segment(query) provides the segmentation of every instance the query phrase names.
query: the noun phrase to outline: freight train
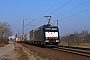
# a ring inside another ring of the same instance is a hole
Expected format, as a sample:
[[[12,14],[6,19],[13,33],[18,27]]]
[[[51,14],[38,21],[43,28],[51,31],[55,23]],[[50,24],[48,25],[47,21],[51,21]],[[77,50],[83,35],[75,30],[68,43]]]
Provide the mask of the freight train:
[[[52,45],[50,46],[54,45],[58,46],[59,42],[60,44],[59,32],[59,28],[57,26],[53,26],[49,24],[45,24],[47,25],[44,25],[40,27],[36,28],[38,29],[32,30],[24,36],[24,42],[27,43],[41,45],[43,46]]]

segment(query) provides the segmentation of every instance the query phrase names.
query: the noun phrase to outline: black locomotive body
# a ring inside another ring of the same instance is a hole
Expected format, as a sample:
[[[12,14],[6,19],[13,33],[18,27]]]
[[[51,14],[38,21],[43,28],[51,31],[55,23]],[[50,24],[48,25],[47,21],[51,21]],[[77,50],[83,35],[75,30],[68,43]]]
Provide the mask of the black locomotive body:
[[[25,36],[26,38],[25,42],[32,43],[32,44],[45,45],[43,46],[50,45],[58,45],[60,41],[59,34],[59,30],[57,26],[52,26],[49,24],[45,25],[44,25],[36,29],[31,31]]]

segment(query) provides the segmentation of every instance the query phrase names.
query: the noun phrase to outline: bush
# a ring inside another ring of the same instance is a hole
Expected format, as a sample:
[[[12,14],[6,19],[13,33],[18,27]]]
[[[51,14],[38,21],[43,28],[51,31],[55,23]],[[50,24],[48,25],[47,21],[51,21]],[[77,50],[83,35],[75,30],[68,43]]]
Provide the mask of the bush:
[[[9,39],[7,38],[0,37],[0,44],[8,44]]]

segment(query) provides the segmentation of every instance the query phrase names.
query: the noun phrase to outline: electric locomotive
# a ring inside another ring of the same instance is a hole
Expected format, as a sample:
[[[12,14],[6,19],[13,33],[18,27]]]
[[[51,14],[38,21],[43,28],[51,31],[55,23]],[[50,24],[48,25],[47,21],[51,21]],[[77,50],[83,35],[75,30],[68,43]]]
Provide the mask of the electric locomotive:
[[[26,36],[26,40],[25,41],[29,43],[41,45],[47,46],[48,45],[52,45],[50,46],[55,45],[57,46],[60,42],[59,34],[59,30],[57,26],[53,26],[49,24],[45,25],[44,25],[36,29],[29,32]]]

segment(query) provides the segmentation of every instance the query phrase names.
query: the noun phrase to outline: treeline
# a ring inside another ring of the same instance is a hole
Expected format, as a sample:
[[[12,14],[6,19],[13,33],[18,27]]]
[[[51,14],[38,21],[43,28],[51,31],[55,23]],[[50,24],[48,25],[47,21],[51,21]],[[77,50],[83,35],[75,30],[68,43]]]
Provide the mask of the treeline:
[[[5,43],[7,43],[8,39],[9,36],[13,34],[12,33],[10,25],[9,26],[8,22],[5,22],[1,23],[0,21],[0,44]]]
[[[79,32],[81,33],[75,32],[72,34],[71,34],[61,37],[61,40],[67,43],[68,43],[68,45],[72,44],[75,45],[79,45],[81,43],[90,43],[90,32],[89,34],[87,30],[82,30],[84,31]]]

